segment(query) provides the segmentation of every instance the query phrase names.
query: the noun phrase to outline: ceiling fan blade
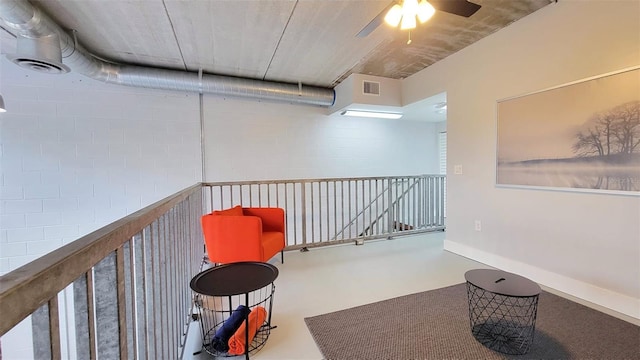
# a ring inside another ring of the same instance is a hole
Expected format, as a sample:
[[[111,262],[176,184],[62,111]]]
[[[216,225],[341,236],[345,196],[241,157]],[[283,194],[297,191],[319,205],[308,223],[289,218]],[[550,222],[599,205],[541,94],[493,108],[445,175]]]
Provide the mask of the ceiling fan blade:
[[[469,17],[481,8],[481,5],[464,0],[428,0],[433,6],[436,10],[445,12],[465,17]]]
[[[356,37],[366,37],[377,28],[384,22],[384,18],[386,14],[396,2],[392,0],[389,5],[386,7],[375,17],[358,33],[357,32]]]

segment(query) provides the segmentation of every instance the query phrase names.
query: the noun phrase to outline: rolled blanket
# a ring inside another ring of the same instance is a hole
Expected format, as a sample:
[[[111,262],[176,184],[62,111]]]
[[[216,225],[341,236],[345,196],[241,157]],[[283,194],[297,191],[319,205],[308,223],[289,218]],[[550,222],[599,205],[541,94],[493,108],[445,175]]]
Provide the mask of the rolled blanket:
[[[213,349],[219,352],[227,352],[229,349],[228,343],[230,339],[240,326],[244,324],[246,317],[252,312],[246,305],[239,305],[232,313],[229,318],[225,320],[221,327],[217,330],[211,342]]]
[[[245,343],[245,333],[246,325],[244,321],[235,333],[229,340],[229,349],[228,353],[232,355],[240,355],[245,353],[246,344]],[[259,306],[253,309],[249,315],[249,344],[252,341],[257,331],[262,325],[266,319],[267,313],[264,307]]]

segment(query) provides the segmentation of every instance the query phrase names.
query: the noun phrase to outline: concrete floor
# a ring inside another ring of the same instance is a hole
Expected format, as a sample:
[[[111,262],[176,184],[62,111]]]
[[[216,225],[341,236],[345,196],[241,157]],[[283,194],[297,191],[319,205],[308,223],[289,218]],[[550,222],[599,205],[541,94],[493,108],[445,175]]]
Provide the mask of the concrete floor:
[[[280,264],[278,255],[270,261],[279,268],[279,276],[275,281],[276,288],[273,301],[272,325],[277,326],[271,333],[264,347],[250,357],[257,360],[272,359],[323,359],[304,322],[304,318],[413,293],[439,288],[464,282],[464,274],[467,270],[477,268],[488,268],[487,266],[443,250],[444,232],[437,232],[385,240],[369,241],[359,246],[351,244],[312,249],[308,252],[293,251],[285,253],[285,264]],[[193,321],[185,349],[184,359],[213,359],[209,354],[191,355],[201,348],[199,323]]]

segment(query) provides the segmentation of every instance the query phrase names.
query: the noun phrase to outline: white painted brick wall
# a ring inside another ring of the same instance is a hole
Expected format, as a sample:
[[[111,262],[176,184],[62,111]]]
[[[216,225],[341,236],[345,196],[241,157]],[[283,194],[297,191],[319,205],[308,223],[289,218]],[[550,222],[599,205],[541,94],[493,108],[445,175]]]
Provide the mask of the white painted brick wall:
[[[10,267],[9,264],[9,259],[7,258],[0,258],[0,272],[3,273],[8,272]]]
[[[68,198],[62,197],[57,199],[46,199],[42,200],[43,208],[43,212],[47,213],[50,212],[59,212],[74,211],[78,210],[78,197],[73,198],[73,197]]]
[[[275,103],[207,97],[205,103],[206,109],[205,128],[207,181],[255,180],[305,178],[435,174],[438,170],[436,125],[432,123],[394,120],[349,118],[338,115],[327,116],[326,109]]]
[[[103,84],[72,73],[60,76],[39,74],[21,69],[10,63],[2,56],[0,62],[0,90],[10,111],[0,115],[0,162],[2,169],[0,180],[0,275],[52,250],[201,180],[199,108],[197,94],[189,94],[150,90]]]
[[[60,189],[59,185],[45,183],[33,184],[23,186],[24,192],[24,199],[55,199],[60,197]]]
[[[44,229],[41,227],[26,227],[26,221],[21,227],[11,228],[6,229],[7,242],[19,242],[36,241],[40,241],[44,239]]]
[[[44,239],[76,239],[79,235],[79,225],[59,225],[55,226],[47,226],[43,228],[44,234]]]
[[[26,220],[26,227],[30,228],[34,228],[47,226],[60,225],[62,217],[60,212],[50,212],[48,213],[31,213],[25,214]]]
[[[5,200],[0,202],[0,207],[2,210],[3,214],[20,213],[43,212],[43,200],[37,199],[35,200]]]
[[[18,185],[13,185],[11,186],[0,186],[0,199],[5,200],[12,199],[16,200],[24,198],[22,186]],[[5,164],[3,161],[2,165],[4,168]],[[2,175],[3,175],[4,178],[4,172]]]
[[[1,229],[17,229],[26,227],[26,219],[25,214],[1,214],[0,219]]]
[[[0,244],[0,254],[7,258],[27,255],[27,247],[25,242],[19,242],[15,243],[10,243]]]

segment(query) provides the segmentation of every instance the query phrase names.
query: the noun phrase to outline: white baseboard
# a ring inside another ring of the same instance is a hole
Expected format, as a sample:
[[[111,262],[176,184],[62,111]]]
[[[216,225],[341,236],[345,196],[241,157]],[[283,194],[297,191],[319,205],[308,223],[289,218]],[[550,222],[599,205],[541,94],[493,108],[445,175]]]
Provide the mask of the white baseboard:
[[[533,266],[490,253],[465,245],[448,240],[444,240],[444,250],[505,271],[515,273],[528,278],[543,286],[562,292],[586,301],[612,310],[635,319],[640,319],[640,299],[634,298],[567,277]]]

